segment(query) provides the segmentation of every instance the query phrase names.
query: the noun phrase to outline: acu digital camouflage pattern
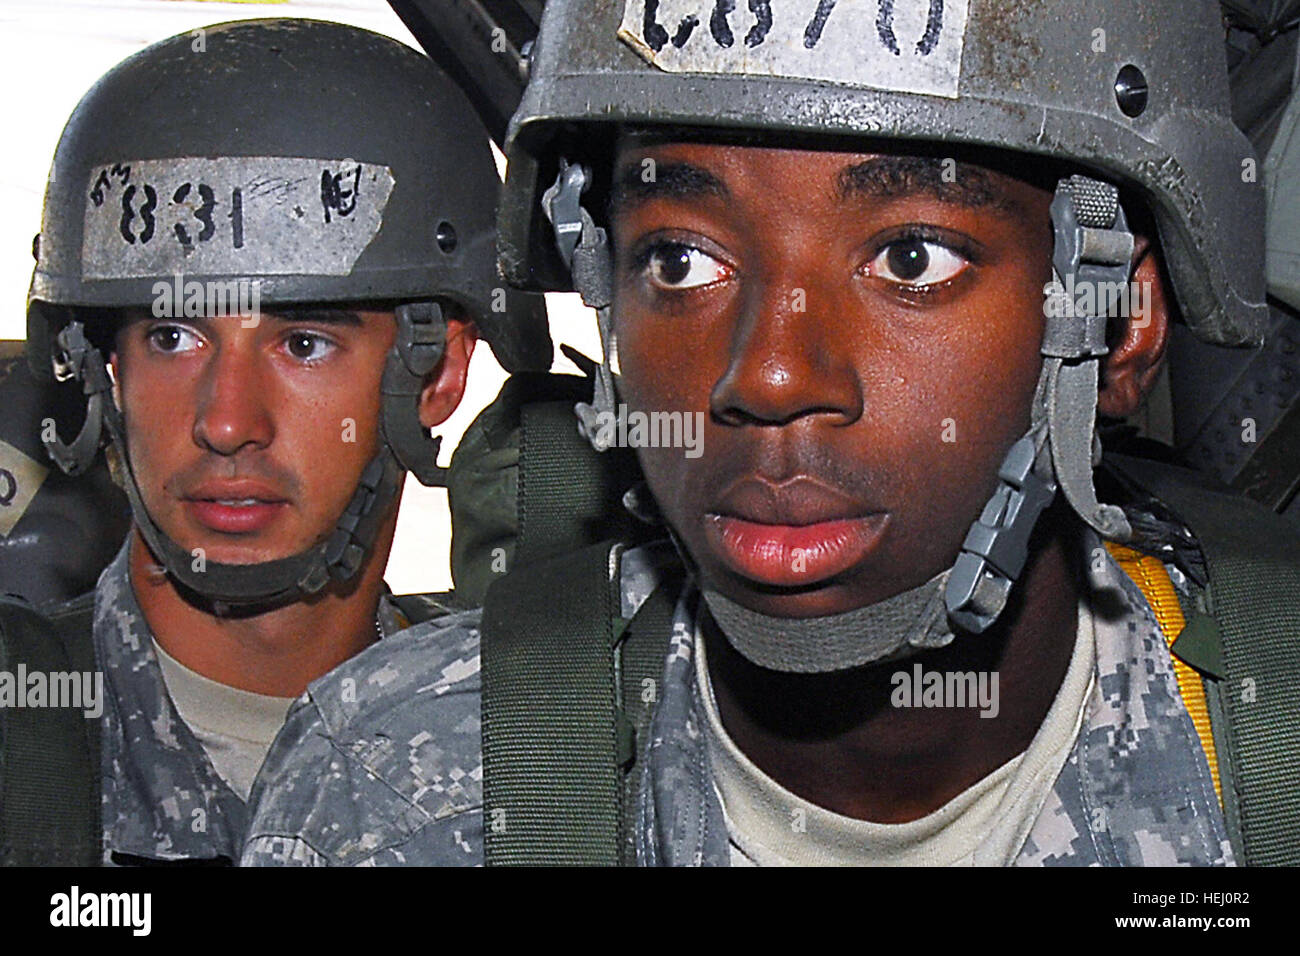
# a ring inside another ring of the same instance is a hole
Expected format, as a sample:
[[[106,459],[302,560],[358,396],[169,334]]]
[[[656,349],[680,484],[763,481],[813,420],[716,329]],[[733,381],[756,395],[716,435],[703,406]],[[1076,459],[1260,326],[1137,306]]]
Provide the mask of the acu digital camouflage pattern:
[[[481,865],[484,828],[480,723],[479,610],[420,625],[359,655],[314,684],[291,712],[252,792],[252,819],[242,861],[246,865]],[[1092,575],[1097,639],[1096,671],[1079,736],[1014,865],[1230,865],[1232,853],[1204,754],[1180,696],[1165,641],[1143,595],[1107,554],[1104,567]],[[689,587],[677,602],[662,688],[640,759],[647,761],[636,834],[637,858],[644,865],[729,865],[728,833],[706,759],[703,710],[692,665],[698,592]],[[652,591],[664,564],[677,558],[669,546],[630,550],[622,558],[623,615],[629,618]],[[487,826],[509,826],[509,820],[489,819]]]
[[[152,635],[129,582],[128,541],[101,575],[95,593],[93,637],[97,667],[104,675],[104,709],[101,728],[101,773],[103,833],[103,862],[107,865],[153,860],[236,861],[238,857],[247,816],[244,803],[218,774],[200,743],[177,711],[169,695],[152,644]],[[406,617],[387,599],[380,603],[379,620],[386,635],[406,626]]]
[[[169,696],[152,645],[152,634],[130,586],[128,560],[129,540],[101,576],[96,591],[93,629],[97,666],[105,673],[105,705],[102,728],[101,775],[105,863],[123,862],[114,855],[161,860],[236,858],[246,819],[245,804],[220,777],[187,724],[181,718]]]

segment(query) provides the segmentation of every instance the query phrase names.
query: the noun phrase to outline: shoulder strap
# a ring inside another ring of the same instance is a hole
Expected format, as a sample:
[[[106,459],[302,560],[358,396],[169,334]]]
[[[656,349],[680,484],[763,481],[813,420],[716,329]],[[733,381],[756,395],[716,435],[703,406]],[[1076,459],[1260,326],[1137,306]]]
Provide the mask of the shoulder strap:
[[[1184,609],[1184,601],[1173,585],[1160,558],[1145,554],[1114,542],[1107,541],[1104,546],[1117,563],[1144,595],[1171,652],[1171,660],[1180,697],[1191,719],[1206,757],[1213,785],[1221,805],[1223,800],[1217,757],[1217,752],[1202,674],[1186,662],[1183,656],[1188,651],[1177,640],[1187,632],[1187,619]],[[1193,653],[1187,655],[1203,666],[1203,661]]]
[[[80,708],[4,706],[0,710],[0,860],[6,865],[95,865],[100,862],[101,842],[98,721],[87,719]],[[92,673],[96,670],[92,637],[93,593],[61,606],[45,617],[20,599],[0,598],[0,672],[11,677],[15,694],[24,694],[27,674]]]
[[[639,780],[637,730],[646,726],[655,700],[670,637],[671,585],[663,585],[647,600],[632,622],[621,620],[617,545],[605,542],[515,570],[489,587],[482,623],[482,706],[486,861],[489,865],[520,864],[618,865],[635,862],[634,831]]]
[[[1115,455],[1106,458],[1122,475],[1170,507],[1195,535],[1203,552],[1210,582],[1205,594],[1208,616],[1199,623],[1198,643],[1205,647],[1205,627],[1221,646],[1222,681],[1208,682],[1226,816],[1241,862],[1254,865],[1300,865],[1300,537],[1277,516],[1246,499],[1212,489],[1190,472],[1162,464]]]
[[[486,864],[563,864],[616,865],[619,861],[618,829],[621,805],[613,673],[614,621],[618,606],[610,567],[615,564],[612,543],[604,542],[556,559],[519,568],[488,587],[481,628],[485,857]]]
[[[578,432],[573,396],[558,399],[529,401],[520,408],[520,438],[518,482],[518,538],[515,567],[585,546],[598,539],[631,540],[641,529],[620,503],[622,493],[634,483],[637,465],[629,449],[614,449],[598,454]],[[585,379],[575,379],[579,387],[591,388]]]

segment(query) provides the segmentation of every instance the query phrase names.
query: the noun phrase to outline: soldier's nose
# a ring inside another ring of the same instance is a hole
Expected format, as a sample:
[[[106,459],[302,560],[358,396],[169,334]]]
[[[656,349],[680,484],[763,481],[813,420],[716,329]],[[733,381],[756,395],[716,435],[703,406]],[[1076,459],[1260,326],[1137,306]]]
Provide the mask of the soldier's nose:
[[[227,345],[217,347],[216,353],[204,371],[198,392],[193,434],[196,444],[222,455],[234,454],[246,446],[266,447],[274,436],[274,425],[268,404],[268,391],[255,350]]]

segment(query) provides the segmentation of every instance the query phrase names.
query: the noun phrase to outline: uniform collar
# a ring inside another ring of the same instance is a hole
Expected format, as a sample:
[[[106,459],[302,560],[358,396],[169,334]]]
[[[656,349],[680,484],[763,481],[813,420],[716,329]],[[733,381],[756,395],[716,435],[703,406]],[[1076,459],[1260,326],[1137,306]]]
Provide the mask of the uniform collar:
[[[160,667],[152,649],[152,634],[139,607],[129,580],[129,536],[112,563],[102,572],[96,591],[93,631],[97,659],[109,688],[104,716],[101,759],[106,862],[140,861],[237,860],[246,818],[245,804],[219,776],[193,733],[178,714],[166,690]]]

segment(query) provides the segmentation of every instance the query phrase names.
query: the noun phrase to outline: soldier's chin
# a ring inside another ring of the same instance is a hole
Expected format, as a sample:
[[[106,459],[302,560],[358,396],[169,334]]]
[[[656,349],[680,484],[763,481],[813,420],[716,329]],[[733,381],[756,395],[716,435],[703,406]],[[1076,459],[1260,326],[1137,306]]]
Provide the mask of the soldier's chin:
[[[202,528],[196,529],[187,521],[185,531],[175,534],[159,522],[163,534],[187,556],[191,572],[201,574],[210,563],[231,566],[247,566],[258,565],[295,557],[311,549],[325,539],[326,535],[311,537],[285,534],[288,529],[274,529],[278,533],[258,532],[235,535],[218,533]],[[149,550],[156,564],[162,565],[158,555]]]

